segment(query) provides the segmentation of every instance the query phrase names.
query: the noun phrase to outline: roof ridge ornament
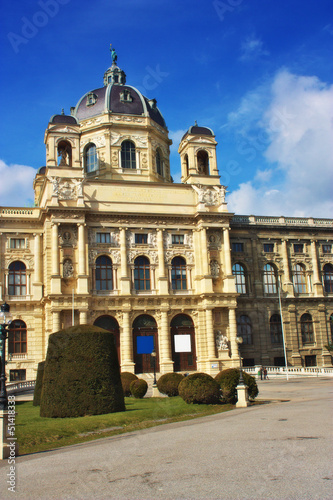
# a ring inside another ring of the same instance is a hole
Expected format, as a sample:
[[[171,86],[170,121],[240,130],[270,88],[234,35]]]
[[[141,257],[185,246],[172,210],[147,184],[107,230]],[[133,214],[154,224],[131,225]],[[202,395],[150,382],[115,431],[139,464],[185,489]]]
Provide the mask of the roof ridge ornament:
[[[112,65],[117,65],[117,54],[114,48],[112,48],[112,44],[110,44],[110,48],[112,63]]]

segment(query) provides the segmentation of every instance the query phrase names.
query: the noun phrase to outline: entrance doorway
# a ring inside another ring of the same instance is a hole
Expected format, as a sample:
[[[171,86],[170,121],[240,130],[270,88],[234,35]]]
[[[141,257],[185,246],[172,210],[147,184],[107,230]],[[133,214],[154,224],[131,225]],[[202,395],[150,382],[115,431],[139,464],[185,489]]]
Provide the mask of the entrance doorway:
[[[155,319],[148,315],[139,315],[133,323],[133,343],[134,351],[135,373],[154,373],[154,359],[151,355],[154,348],[156,353],[155,362],[155,369],[157,373],[159,370],[158,335],[157,325]]]
[[[174,372],[183,371],[194,371],[197,367],[196,360],[195,337],[195,331],[192,319],[187,315],[183,314],[179,314],[172,319],[171,324],[171,334],[172,354],[172,358],[174,362]]]
[[[94,325],[109,331],[113,336],[117,352],[119,364],[120,364],[121,360],[120,355],[120,338],[119,325],[117,321],[114,317],[108,315],[105,315],[101,316],[95,320]]]

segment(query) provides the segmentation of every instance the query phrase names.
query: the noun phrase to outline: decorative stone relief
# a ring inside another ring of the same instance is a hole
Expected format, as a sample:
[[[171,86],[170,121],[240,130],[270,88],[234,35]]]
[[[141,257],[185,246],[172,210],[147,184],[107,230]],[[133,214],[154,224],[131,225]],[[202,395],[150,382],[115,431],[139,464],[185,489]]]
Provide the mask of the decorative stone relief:
[[[135,139],[136,142],[142,147],[147,147],[147,139],[141,136],[137,135],[132,135],[133,139]]]
[[[72,261],[72,260],[67,258],[67,259],[64,260],[63,265],[63,277],[65,278],[69,278],[73,277],[74,273],[74,267]]]
[[[93,141],[97,147],[102,147],[106,145],[106,139],[104,135],[100,135],[102,136],[98,136],[94,138],[93,137]]]
[[[214,231],[216,232],[209,232],[207,236],[208,236],[208,243],[209,247],[214,248],[220,248],[222,242],[221,233]]]
[[[92,266],[94,265],[96,258],[98,254],[98,251],[96,250],[89,250],[89,265]]]
[[[114,264],[120,264],[121,259],[120,252],[119,250],[111,250],[110,252],[112,260]]]
[[[112,165],[117,168],[118,168],[119,164],[119,158],[118,153],[117,151],[113,151],[112,156]]]
[[[61,225],[59,228],[59,236],[60,244],[64,247],[71,247],[76,245],[77,244],[78,232],[77,226],[71,225]]]
[[[116,121],[131,122],[138,123],[142,123],[143,121],[142,119],[134,117],[126,116],[115,116],[112,118]]]
[[[211,275],[214,277],[212,278],[217,278],[219,277],[220,267],[219,263],[215,260],[212,260],[210,263]]]

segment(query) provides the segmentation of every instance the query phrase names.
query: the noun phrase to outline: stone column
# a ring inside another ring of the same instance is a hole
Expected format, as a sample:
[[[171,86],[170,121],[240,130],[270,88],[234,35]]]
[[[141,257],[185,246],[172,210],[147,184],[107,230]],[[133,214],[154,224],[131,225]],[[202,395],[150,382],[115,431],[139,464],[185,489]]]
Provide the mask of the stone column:
[[[201,245],[202,265],[202,274],[206,277],[209,273],[208,258],[207,237],[207,233],[206,228],[201,228]]]
[[[53,333],[61,330],[60,317],[60,311],[53,311],[52,314],[52,327]]]
[[[165,263],[164,249],[163,242],[163,237],[164,231],[158,228],[157,233],[158,260],[159,265],[158,270],[158,285],[159,293],[164,295],[168,294],[168,277],[166,276]]]
[[[224,281],[224,289],[223,291],[227,292],[236,293],[235,282],[232,272],[231,257],[230,244],[229,227],[227,228],[223,228],[223,238],[224,260],[224,276],[225,274]]]
[[[61,283],[59,263],[59,252],[58,229],[58,224],[54,223],[51,227],[51,257],[52,261],[51,272],[51,294],[61,294]]]
[[[289,318],[289,325],[290,329],[287,335],[285,331],[285,340],[287,348],[287,353],[291,347],[291,351],[292,349],[291,362],[293,366],[302,366],[302,361],[301,356],[299,350],[301,340],[299,340],[299,335],[302,332],[298,332],[297,325],[297,311],[295,305],[291,304],[288,308]]]
[[[239,354],[238,345],[236,341],[237,333],[237,328],[236,309],[234,308],[230,308],[228,312],[229,312],[229,338],[231,350],[231,358],[233,362],[232,365],[234,367],[238,367],[239,365]]]
[[[134,373],[134,369],[135,365],[133,359],[133,341],[131,328],[130,323],[130,315],[129,311],[124,311],[122,320],[123,326],[121,337],[121,365],[122,371],[128,371]]]
[[[290,274],[289,260],[288,255],[288,241],[287,239],[281,239],[282,249],[283,266],[284,272],[284,291],[286,291],[287,292],[289,296],[294,296],[294,292],[293,285]]]
[[[129,295],[130,293],[130,285],[131,281],[128,275],[127,257],[126,240],[126,228],[120,228],[120,243],[121,265],[120,288],[122,294]]]
[[[323,296],[323,287],[319,277],[318,260],[317,255],[316,242],[315,240],[311,240],[311,252],[313,271],[313,287],[315,296]]]
[[[32,293],[34,300],[41,300],[42,296],[42,275],[41,268],[42,270],[41,263],[42,265],[41,258],[41,234],[35,234],[34,237],[35,242],[34,261],[35,272],[34,273],[34,279]]]
[[[161,316],[159,337],[160,351],[160,370],[161,374],[171,372],[173,372],[173,362],[171,358],[171,335],[170,330],[168,324],[168,315],[167,311],[161,311]]]
[[[80,325],[84,325],[88,323],[88,311],[80,311],[79,314],[79,321]]]
[[[212,369],[211,364],[216,361],[216,354],[215,341],[213,321],[213,309],[206,309],[206,328],[207,350],[208,358],[207,363],[207,367],[208,373],[212,373]],[[218,367],[215,371],[217,373],[218,371]]]
[[[85,229],[85,224],[78,224],[78,283],[77,292],[80,294],[88,294],[88,277],[86,273],[86,252]]]

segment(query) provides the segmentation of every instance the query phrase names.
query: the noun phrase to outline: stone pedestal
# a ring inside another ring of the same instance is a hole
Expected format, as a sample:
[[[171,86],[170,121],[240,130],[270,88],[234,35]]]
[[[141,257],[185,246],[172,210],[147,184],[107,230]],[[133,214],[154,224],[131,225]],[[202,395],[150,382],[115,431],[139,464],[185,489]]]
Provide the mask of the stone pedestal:
[[[153,385],[152,388],[152,397],[160,397],[162,396],[157,387],[157,385]]]
[[[238,400],[236,404],[237,409],[238,408],[241,408],[249,406],[248,395],[248,386],[244,385],[239,385],[236,387]]]

